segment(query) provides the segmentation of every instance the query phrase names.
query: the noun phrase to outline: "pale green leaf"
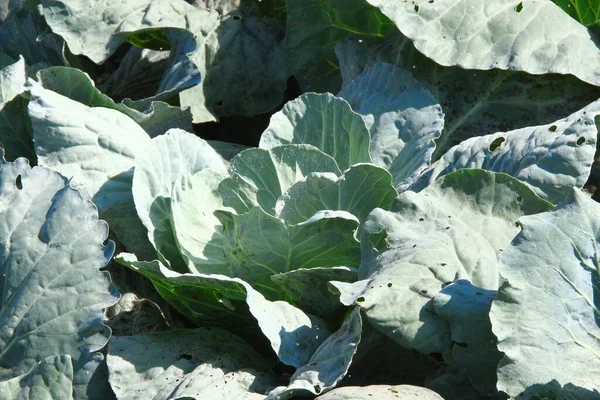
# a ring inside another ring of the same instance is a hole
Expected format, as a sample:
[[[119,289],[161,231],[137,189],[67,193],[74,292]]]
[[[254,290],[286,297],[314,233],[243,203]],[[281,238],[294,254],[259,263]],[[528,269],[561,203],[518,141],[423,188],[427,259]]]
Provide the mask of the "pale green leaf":
[[[270,215],[259,207],[254,207],[247,214],[238,215],[226,210],[214,211],[223,226],[223,247],[229,266],[229,275],[244,279],[262,292],[269,299],[280,299],[281,295],[277,284],[270,279],[272,275],[302,268],[356,265],[360,262],[360,243],[353,237],[359,223],[356,217],[346,211],[320,211],[307,220],[297,224],[287,224],[281,219]]]
[[[444,125],[444,115],[439,104],[426,87],[414,79],[408,70],[385,63],[376,63],[368,68],[352,82],[345,85],[338,95],[348,101],[354,111],[363,115],[371,136],[370,154],[375,164],[386,169],[392,174],[394,185],[400,192],[406,190],[429,165],[435,146],[434,140],[439,138]]]
[[[312,356],[307,364],[297,369],[290,379],[290,384],[286,387],[279,387],[270,392],[266,400],[283,400],[298,396],[313,396],[331,390],[342,380],[347,373],[361,339],[362,327],[362,319],[360,313],[360,307],[355,307],[339,329],[326,339]]]
[[[93,200],[103,218],[111,224],[111,229],[128,249],[138,251],[145,257],[152,257],[154,251],[148,242],[147,233],[140,221],[135,208],[132,192],[133,169],[135,164],[135,158],[150,139],[145,131],[130,118],[116,110],[103,107],[90,107],[44,88],[34,81],[30,81],[28,85],[31,97],[28,109],[33,129],[37,156],[40,164],[51,168],[72,179],[71,185],[78,190],[88,199]]]
[[[370,133],[361,115],[354,112],[346,101],[329,93],[320,94],[314,93],[307,93],[286,104],[283,109],[272,116],[269,126],[261,136],[259,147],[265,149],[269,149],[286,144],[310,144],[334,158],[342,171],[357,163],[366,162],[371,162],[369,151]]]
[[[597,133],[595,118],[600,112],[600,102],[595,102],[565,118],[547,125],[523,128],[512,131],[471,138],[452,148],[428,169],[410,190],[421,190],[439,177],[462,168],[479,168],[497,172],[504,172],[528,184],[541,197],[553,203],[559,203],[571,190],[573,186],[581,188],[588,179],[596,151]]]
[[[251,400],[261,400],[268,391],[277,384],[277,380],[268,373],[269,365],[249,344],[228,332],[215,328],[202,328],[190,330],[175,330],[131,336],[113,337],[109,346],[109,353],[107,357],[110,385],[119,399],[147,399],[164,400],[187,396],[197,399],[240,398]]]
[[[222,207],[223,203],[218,191],[219,185],[225,177],[221,172],[208,168],[193,174],[187,173],[180,176],[174,183],[171,204],[175,236],[183,255],[189,260],[188,267],[192,272],[211,273],[225,274],[228,270],[227,262],[224,251],[221,224],[218,218],[213,215],[214,211]]]
[[[274,352],[283,363],[297,368],[307,363],[313,353],[330,334],[326,322],[320,318],[306,313],[284,301],[268,301],[250,285],[241,279],[215,274],[180,274],[164,267],[159,261],[145,262],[137,261],[133,254],[119,254],[117,261],[151,279],[161,295],[177,309],[193,321],[202,325],[220,326],[236,333],[242,334],[247,338],[252,338],[255,333],[266,336]]]
[[[232,207],[239,213],[247,212],[255,206],[259,205],[267,212],[274,214],[277,200],[293,185],[309,174],[315,172],[329,172],[337,175],[341,173],[334,159],[311,145],[285,145],[273,148],[269,150],[254,148],[243,151],[233,158],[229,167],[231,177],[224,180],[219,187],[219,192],[223,199],[223,204],[228,207]]]
[[[394,0],[366,0],[377,7],[392,20],[403,34],[412,40],[419,51],[440,65],[457,66],[467,69],[499,69],[523,71],[532,74],[545,74],[550,73],[571,74],[588,83],[600,86],[600,55],[596,38],[582,25],[571,18],[551,1],[524,0],[519,2],[514,0],[437,0],[433,2],[398,2]]]
[[[135,159],[135,165],[132,188],[137,214],[148,231],[148,238],[155,247],[160,256],[168,261],[172,269],[180,271],[188,271],[187,263],[182,258],[175,236],[172,219],[171,199],[173,187],[178,178],[186,173],[193,173],[209,168],[226,175],[226,169],[220,157],[207,142],[192,134],[178,129],[172,129],[165,134],[152,139],[147,145],[140,149],[140,153]]]
[[[433,391],[422,387],[407,385],[399,385],[395,386],[383,385],[372,385],[360,387],[350,386],[335,389],[327,394],[317,397],[320,400],[370,400],[374,398],[382,400],[442,400],[443,398]]]
[[[106,266],[114,251],[114,243],[105,244],[109,229],[105,222],[98,220],[97,209],[92,203],[83,199],[80,193],[70,187],[66,178],[51,170],[40,167],[30,168],[22,157],[13,163],[1,163],[0,168],[0,252],[3,256],[0,266],[0,328],[0,381],[26,373],[39,362],[49,356],[66,354],[78,362],[87,358],[88,353],[101,349],[109,339],[110,331],[102,322],[105,308],[115,303],[119,295],[106,274],[98,270]]]
[[[172,128],[177,128],[192,131],[192,118],[189,110],[183,110],[179,107],[171,106],[166,103],[157,101],[150,101],[142,107],[129,102],[121,103],[116,103],[109,97],[96,88],[93,82],[87,74],[75,68],[59,67],[54,67],[37,72],[37,79],[43,87],[90,107],[102,107],[116,110],[126,115],[132,119],[152,137],[161,135]]]
[[[507,175],[478,170],[461,170],[442,178],[420,193],[406,192],[400,195],[389,211],[375,209],[364,224],[362,242],[362,259],[359,271],[359,281],[353,284],[336,284],[343,303],[360,305],[370,323],[401,345],[427,353],[445,351],[451,348],[450,326],[445,319],[436,314],[431,300],[447,284],[457,279],[467,279],[474,285],[491,291],[499,287],[499,277],[497,256],[520,230],[516,222],[520,216],[549,210],[551,205],[538,197],[526,185]]]
[[[72,399],[72,389],[73,369],[70,355],[62,355],[60,356],[50,356],[42,360],[34,366],[32,370],[27,373],[5,381],[0,381],[0,398],[5,400],[36,399]]]
[[[275,207],[276,215],[291,224],[300,223],[310,218],[317,212],[323,210],[345,210],[356,216],[362,224],[370,212],[377,207],[387,209],[398,194],[392,185],[392,176],[384,169],[371,164],[354,164],[340,177],[330,173],[312,173],[288,189],[278,200]]]
[[[447,67],[437,64],[417,51],[411,41],[396,31],[382,40],[347,40],[336,46],[336,53],[340,59],[340,67],[346,84],[356,79],[369,64],[379,62],[391,63],[409,70],[416,79],[427,87],[442,107],[445,122],[442,134],[436,141],[436,149],[432,159],[437,159],[453,146],[468,138],[499,132],[507,132],[521,127],[548,124],[577,111],[598,99],[598,88],[585,83],[570,75],[547,74],[541,75],[533,75],[522,72],[494,69],[485,71],[477,70],[467,70],[457,67]]]
[[[490,314],[494,334],[498,337],[498,348],[505,354],[498,367],[498,388],[514,397],[532,385],[544,385],[555,379],[558,384],[554,394],[562,398],[572,391],[567,388],[561,389],[561,385],[571,384],[597,393],[600,389],[598,378],[600,371],[600,328],[598,324],[600,314],[599,261],[598,244],[600,236],[600,205],[576,189],[554,211],[521,218],[522,231],[500,257],[500,272],[507,280],[500,288]]]

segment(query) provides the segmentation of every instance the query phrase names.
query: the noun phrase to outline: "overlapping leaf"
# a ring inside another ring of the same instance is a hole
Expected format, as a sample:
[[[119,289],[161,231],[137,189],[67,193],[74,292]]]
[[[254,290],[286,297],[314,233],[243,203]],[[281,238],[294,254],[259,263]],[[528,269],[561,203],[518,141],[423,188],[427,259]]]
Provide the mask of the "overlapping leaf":
[[[420,193],[408,192],[402,193],[390,211],[374,210],[365,223],[361,246],[363,252],[358,282],[351,284],[336,284],[344,304],[360,304],[371,324],[401,345],[427,353],[445,351],[451,348],[450,327],[445,319],[436,314],[431,301],[442,288],[456,279],[468,279],[473,285],[494,291],[499,285],[497,254],[507,247],[520,228],[515,223],[520,216],[544,211],[550,208],[550,204],[539,198],[526,185],[507,175],[477,170],[462,170],[446,176]]]
[[[188,272],[187,264],[181,255],[173,232],[171,201],[173,187],[181,175],[188,173],[192,174],[207,168],[211,168],[222,174],[226,174],[226,169],[220,157],[207,142],[191,134],[174,128],[165,134],[152,139],[148,144],[141,149],[141,154],[135,158],[135,169],[133,175],[132,191],[138,216],[148,231],[148,238],[155,247],[162,260],[167,260],[173,270]]]
[[[392,20],[403,34],[412,40],[419,51],[439,64],[447,66],[457,66],[467,69],[487,69],[496,68],[522,71],[533,74],[545,74],[550,73],[571,74],[588,83],[600,86],[600,55],[596,38],[583,26],[571,18],[551,1],[475,0],[437,0],[433,2],[398,2],[394,0],[367,0]],[[581,63],[582,58],[591,62]]]
[[[178,398],[240,398],[258,400],[264,399],[266,393],[277,384],[277,380],[268,373],[269,365],[264,358],[238,337],[219,329],[200,328],[192,330],[175,330],[131,336],[113,337],[110,345],[107,360],[109,371],[109,382],[119,399],[151,398],[156,400]]]
[[[581,109],[598,99],[598,89],[594,86],[584,83],[570,75],[547,74],[541,75],[532,75],[522,72],[494,69],[486,71],[441,66],[419,53],[409,39],[398,32],[387,35],[385,39],[376,39],[346,40],[336,45],[336,53],[340,59],[341,71],[345,85],[356,79],[370,63],[381,61],[393,64],[407,69],[421,83],[426,86],[442,107],[444,114],[444,129],[441,136],[436,140],[436,149],[432,158],[437,159],[452,147],[471,137],[509,131],[528,126],[549,124]]]
[[[15,385],[31,385],[43,394],[45,390],[68,391],[72,380],[78,375],[79,384],[86,383],[78,374],[79,369],[95,370],[88,365],[90,353],[102,348],[108,341],[110,330],[102,323],[103,309],[117,302],[118,294],[106,274],[98,271],[107,264],[114,250],[114,243],[104,244],[108,233],[107,224],[98,220],[96,207],[70,187],[66,178],[46,168],[28,166],[24,158],[12,163],[3,162],[0,167],[0,198],[3,209],[0,236],[2,260],[0,267],[0,327],[0,380],[4,381],[25,374],[36,368],[30,375],[19,378],[20,383],[4,383],[6,390],[15,395]],[[38,380],[44,377],[60,379],[56,387],[47,388]],[[67,366],[71,359],[73,366]]]
[[[600,387],[597,377],[600,372],[599,281],[600,272],[598,246],[600,231],[600,206],[576,188],[554,211],[521,218],[523,230],[500,257],[500,272],[507,280],[500,288],[497,299],[492,305],[491,318],[494,333],[498,338],[498,348],[505,354],[498,367],[498,387],[513,397],[525,391],[530,396],[549,392],[561,397],[571,396],[577,393],[577,386],[597,394],[588,398],[597,397]],[[576,387],[570,389],[568,383]]]
[[[306,364],[313,353],[328,336],[330,332],[325,321],[318,317],[310,315],[284,301],[268,301],[250,285],[241,279],[215,274],[180,274],[164,267],[159,261],[147,262],[137,261],[133,254],[120,254],[116,260],[152,280],[159,293],[177,309],[189,318],[201,325],[216,325],[241,334],[248,338],[254,337],[258,329],[270,341],[272,349],[283,363],[296,367]]]
[[[411,189],[419,190],[430,184],[439,177],[462,168],[479,168],[509,174],[531,186],[537,194],[553,203],[558,203],[571,191],[571,187],[582,187],[588,179],[596,150],[597,135],[598,131],[595,122],[596,117],[600,111],[600,102],[595,102],[568,117],[547,125],[517,129],[513,131],[471,138],[452,148],[427,170]]]
[[[261,136],[259,147],[265,149],[269,149],[286,144],[310,144],[334,158],[342,171],[357,163],[366,162],[372,162],[369,153],[369,145],[370,137],[369,132],[361,115],[354,112],[346,101],[328,93],[322,94],[308,93],[286,104],[283,109],[272,116],[269,126]]]
[[[223,247],[229,268],[228,275],[242,278],[256,287],[269,299],[281,299],[280,290],[277,284],[270,279],[272,275],[282,273],[301,268],[328,267],[346,265],[357,265],[360,260],[360,244],[355,238],[355,232],[359,224],[358,218],[348,212],[327,210],[319,211],[313,216],[305,221],[295,224],[287,224],[281,219],[270,215],[259,207],[255,207],[245,214],[239,215],[222,209],[214,213],[223,226]]]
[[[353,109],[364,117],[371,136],[370,154],[375,164],[386,169],[392,174],[395,187],[400,191],[406,190],[429,165],[435,146],[435,141],[440,135],[445,122],[441,107],[426,87],[414,79],[408,70],[385,63],[376,63],[368,68],[352,82],[344,86],[339,96],[347,100]]]

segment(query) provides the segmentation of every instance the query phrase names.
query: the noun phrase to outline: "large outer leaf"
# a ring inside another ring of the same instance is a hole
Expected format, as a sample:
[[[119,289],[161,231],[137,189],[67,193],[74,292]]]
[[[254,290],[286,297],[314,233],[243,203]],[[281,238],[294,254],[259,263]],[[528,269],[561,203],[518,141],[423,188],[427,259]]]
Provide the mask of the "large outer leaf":
[[[109,346],[108,362],[110,383],[119,399],[144,399],[164,400],[187,396],[196,399],[236,399],[259,400],[264,399],[267,392],[277,384],[277,380],[268,374],[268,364],[259,354],[240,338],[220,329],[201,328],[192,330],[175,330],[131,336],[113,337]]]
[[[218,193],[218,186],[226,176],[210,167],[194,174],[186,173],[179,177],[174,184],[172,195],[171,206],[173,217],[173,226],[177,243],[180,247],[182,254],[189,260],[188,267],[192,272],[225,274],[227,270],[227,263],[223,247],[222,229],[219,219],[212,213],[223,205],[222,199]]]
[[[599,98],[597,87],[584,83],[571,75],[546,74],[542,75],[532,75],[521,72],[494,69],[486,71],[468,70],[457,67],[443,67],[418,52],[411,41],[398,32],[386,36],[385,40],[347,40],[336,46],[336,53],[340,59],[340,65],[345,84],[355,79],[369,63],[383,61],[406,68],[423,84],[427,87],[439,102],[445,114],[445,122],[442,136],[436,140],[436,148],[433,158],[437,159],[453,146],[470,137],[513,130],[521,127],[547,124],[573,113]]]
[[[336,93],[341,88],[341,81],[339,77],[339,69],[334,52],[335,44],[350,35],[361,37],[377,36],[382,37],[393,28],[393,24],[378,10],[370,6],[363,0],[288,0],[286,4],[288,17],[286,40],[286,47],[291,71],[299,83],[303,92],[327,92]]]
[[[325,321],[318,317],[310,315],[284,301],[270,302],[243,280],[216,274],[180,274],[165,268],[159,261],[139,262],[132,254],[119,254],[117,261],[151,279],[160,294],[188,318],[201,325],[218,325],[248,338],[255,332],[257,321],[261,332],[270,342],[272,348],[282,362],[297,368],[305,364],[314,352],[330,333]]]
[[[429,165],[435,146],[434,140],[440,136],[444,123],[444,115],[439,104],[426,87],[415,80],[408,70],[385,63],[376,63],[367,69],[352,82],[344,86],[338,95],[348,101],[353,110],[363,115],[371,136],[370,154],[375,164],[386,169],[392,174],[395,187],[400,191],[406,190]]]
[[[359,222],[354,215],[344,211],[320,211],[304,222],[292,225],[268,214],[261,207],[255,207],[245,214],[238,215],[226,210],[214,211],[223,226],[223,246],[229,269],[228,275],[241,278],[258,288],[268,299],[280,299],[281,295],[278,285],[270,279],[271,275],[301,268],[342,266],[347,265],[357,265],[360,260],[360,243],[354,238]]]
[[[370,385],[372,386],[357,387],[349,386],[336,389],[324,395],[316,398],[320,400],[370,400],[374,398],[382,400],[394,400],[398,399],[405,400],[440,400],[443,398],[431,390],[422,387],[407,385],[398,385],[394,386],[384,385]]]
[[[276,203],[280,196],[294,184],[313,172],[328,172],[340,175],[341,173],[334,159],[311,145],[284,145],[267,150],[254,148],[243,151],[232,159],[229,169],[231,177],[225,180],[220,184],[219,191],[225,206],[234,208],[238,213],[246,212],[258,205],[268,212],[274,215]]]
[[[262,135],[259,144],[260,148],[267,149],[286,144],[311,144],[334,158],[342,171],[354,164],[362,162],[372,162],[369,153],[369,145],[370,137],[368,129],[361,115],[353,111],[350,106],[344,99],[336,97],[329,93],[320,94],[314,93],[307,93],[286,104],[283,109],[272,116],[269,126]]]
[[[180,96],[182,106],[191,106],[195,122],[213,121],[218,117],[237,115],[252,116],[268,112],[274,109],[282,102],[289,75],[286,56],[283,46],[284,26],[281,20],[260,16],[255,4],[244,4],[239,8],[222,17],[218,25],[208,36],[204,45],[194,58],[195,63],[199,66],[203,80],[200,85],[183,92]]]
[[[150,0],[137,0],[128,2],[124,4],[115,0],[111,0],[100,3],[86,0],[68,0],[64,1],[50,0],[43,0],[44,14],[46,20],[54,32],[62,36],[65,40],[74,54],[82,54],[99,64],[105,61],[120,45],[126,41],[127,36],[119,33],[144,29],[174,27],[174,28],[185,27],[185,14],[196,10],[182,0],[171,0],[161,3]],[[198,14],[208,14],[208,12],[197,10]]]
[[[60,356],[50,356],[40,361],[32,370],[27,373],[5,381],[0,381],[0,398],[7,400],[30,399],[68,399],[72,398],[72,389],[73,369],[70,355],[62,355]]]
[[[394,22],[400,31],[414,42],[416,48],[425,55],[441,65],[455,65],[467,69],[489,69],[494,68],[524,71],[533,74],[557,73],[574,75],[586,82],[600,86],[600,54],[596,38],[583,26],[572,19],[550,0],[526,0],[519,2],[512,0],[437,0],[433,2],[398,2],[394,0],[366,0],[377,7]]]
[[[305,221],[321,210],[344,210],[350,212],[362,223],[373,209],[377,207],[387,209],[398,194],[392,185],[392,178],[388,172],[382,168],[369,164],[355,164],[339,177],[331,173],[312,173],[288,189],[278,200],[275,207],[276,215],[291,224],[298,223]]]
[[[339,329],[326,339],[312,356],[307,364],[297,369],[290,379],[290,384],[286,387],[279,387],[270,392],[266,400],[283,400],[298,396],[313,396],[330,390],[336,386],[347,373],[353,358],[356,353],[361,338],[362,328],[362,319],[360,313],[360,307],[355,307]]]
[[[101,107],[113,109],[121,112],[132,119],[152,137],[160,135],[172,128],[177,128],[192,131],[192,118],[189,110],[183,110],[179,107],[171,106],[166,103],[157,101],[147,102],[146,106],[140,109],[134,108],[129,104],[117,103],[97,89],[88,75],[80,70],[74,68],[60,67],[54,67],[37,72],[37,79],[43,87],[90,107]]]
[[[543,385],[555,379],[559,382],[557,393],[560,397],[568,395],[570,390],[565,388],[563,393],[559,387],[568,383],[590,390],[600,391],[600,311],[600,269],[598,245],[600,238],[600,206],[577,189],[554,211],[520,219],[523,230],[500,257],[501,273],[507,280],[499,290],[497,300],[492,304],[491,319],[494,332],[498,338],[500,350],[505,353],[498,370],[499,388],[513,397],[531,386],[538,384]]]
[[[475,286],[495,290],[499,285],[497,254],[506,248],[520,228],[514,224],[520,216],[548,210],[551,205],[538,197],[524,184],[505,174],[496,174],[480,170],[462,170],[446,176],[420,193],[408,192],[402,193],[389,212],[378,209],[373,211],[364,225],[362,248],[363,253],[359,274],[360,281],[353,284],[337,284],[343,304],[359,304],[372,324],[401,345],[427,353],[443,352],[451,347],[449,326],[447,321],[435,313],[431,300],[446,284],[458,279],[468,279]]]
[[[0,381],[28,372],[36,363],[52,355],[68,354],[75,360],[85,359],[88,353],[103,348],[111,332],[102,323],[104,308],[116,303],[119,296],[106,274],[98,271],[108,263],[114,250],[114,243],[103,244],[108,234],[107,224],[98,220],[96,207],[70,187],[66,178],[46,168],[37,167],[30,169],[24,158],[12,163],[3,163],[0,167],[0,203],[2,207],[0,229]]]
[[[136,209],[142,222],[148,230],[148,238],[158,251],[159,255],[168,261],[172,269],[187,272],[187,265],[182,258],[176,240],[172,222],[171,198],[173,187],[179,177],[187,173],[194,173],[209,167],[222,174],[226,174],[226,168],[218,155],[207,142],[187,132],[173,128],[164,135],[152,139],[149,144],[143,147],[140,154],[135,160],[135,166],[132,189]]]
[[[108,221],[119,239],[127,248],[140,253],[140,256],[152,258],[154,251],[148,241],[146,231],[138,218],[133,199],[132,186],[134,160],[144,146],[150,139],[145,131],[127,116],[115,110],[102,107],[90,107],[43,88],[37,83],[30,81],[29,87],[31,98],[28,109],[34,132],[36,151],[40,165],[47,166],[72,179],[72,186],[80,191],[85,197],[94,201],[102,217]]]
[[[573,186],[582,187],[588,179],[596,150],[597,134],[595,118],[600,112],[600,102],[595,102],[562,120],[542,126],[524,128],[504,133],[498,133],[469,139],[454,147],[445,154],[422,175],[411,190],[421,190],[439,177],[462,168],[479,168],[509,174],[531,186],[538,195],[554,203],[559,203],[571,190]]]

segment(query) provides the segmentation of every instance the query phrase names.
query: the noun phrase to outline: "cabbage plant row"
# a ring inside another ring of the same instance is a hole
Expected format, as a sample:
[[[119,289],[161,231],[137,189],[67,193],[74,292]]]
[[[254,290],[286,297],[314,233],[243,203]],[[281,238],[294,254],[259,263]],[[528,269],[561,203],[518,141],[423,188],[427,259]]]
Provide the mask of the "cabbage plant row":
[[[297,398],[338,399],[600,399],[600,206],[591,196],[600,109],[600,38],[597,34],[598,8],[586,1],[514,0],[148,0],[118,1],[50,0],[0,1],[0,285],[0,399],[219,399],[280,400]],[[210,126],[238,117],[238,136],[248,135],[253,120],[269,118],[255,146],[208,139]]]

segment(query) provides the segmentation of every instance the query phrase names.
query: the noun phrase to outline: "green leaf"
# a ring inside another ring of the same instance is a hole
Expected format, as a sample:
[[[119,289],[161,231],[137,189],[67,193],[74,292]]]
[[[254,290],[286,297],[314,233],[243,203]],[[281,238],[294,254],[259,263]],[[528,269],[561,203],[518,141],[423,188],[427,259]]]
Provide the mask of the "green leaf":
[[[526,126],[544,125],[577,111],[598,99],[598,88],[582,82],[573,76],[553,74],[533,75],[521,72],[495,69],[486,71],[474,70],[467,70],[457,67],[447,67],[437,64],[417,51],[411,41],[396,31],[383,39],[346,40],[336,46],[336,53],[340,59],[340,67],[346,84],[356,79],[368,64],[378,62],[387,62],[408,69],[417,80],[426,86],[439,102],[445,114],[444,129],[440,138],[436,139],[436,149],[432,159],[437,159],[453,146],[470,137],[499,132],[505,132]]]
[[[61,355],[59,356],[50,356],[40,361],[32,370],[25,374],[0,382],[0,397],[5,400],[30,399],[72,399],[72,389],[73,369],[70,355]]]
[[[241,339],[226,331],[214,328],[201,328],[190,330],[171,330],[162,332],[112,338],[107,359],[109,370],[109,382],[119,399],[130,399],[149,398],[157,400],[164,400],[188,396],[199,399],[238,398],[261,400],[270,389],[277,385],[277,380],[268,373],[269,365],[252,347]]]
[[[229,170],[231,177],[224,180],[219,187],[219,192],[222,197],[225,206],[234,208],[238,213],[245,213],[259,204],[268,213],[274,214],[277,201],[284,192],[306,176],[314,172],[328,172],[340,175],[341,173],[334,159],[311,145],[283,145],[268,150],[256,148],[252,148],[241,152],[231,160]]]
[[[159,293],[179,311],[198,324],[223,327],[235,333],[243,334],[247,338],[251,338],[258,327],[264,336],[270,341],[272,349],[283,363],[297,368],[307,363],[310,357],[330,333],[324,320],[308,314],[284,301],[270,302],[243,280],[215,274],[180,274],[164,267],[159,261],[145,262],[137,261],[133,254],[121,254],[115,259],[120,263],[136,271],[152,280]]]
[[[551,0],[555,3],[564,11],[568,13],[572,17],[584,25],[599,25],[600,21],[600,8],[597,0]]]
[[[426,353],[443,352],[451,348],[450,327],[445,319],[436,314],[431,300],[449,283],[457,279],[467,279],[474,285],[491,291],[499,288],[498,255],[521,229],[515,223],[520,216],[548,210],[552,206],[538,197],[526,185],[507,175],[478,170],[462,170],[446,176],[420,193],[403,192],[389,211],[375,209],[364,224],[362,242],[362,257],[358,282],[351,284],[334,284],[340,290],[342,304],[359,304],[371,324],[403,346]],[[381,244],[382,234],[385,239]]]
[[[272,116],[269,126],[262,135],[259,144],[260,148],[267,149],[286,144],[310,144],[334,158],[342,171],[357,163],[366,162],[372,162],[369,153],[369,145],[370,137],[368,129],[361,115],[354,112],[346,101],[329,93],[320,94],[314,93],[308,93],[286,104],[283,109]]]
[[[114,251],[114,243],[103,244],[108,236],[108,224],[98,220],[96,207],[70,187],[66,178],[46,168],[38,167],[31,169],[22,157],[13,163],[1,163],[0,168],[0,202],[2,206],[0,229],[0,253],[4,255],[0,268],[0,353],[0,380],[6,380],[28,372],[39,362],[53,355],[69,355],[77,362],[87,358],[88,354],[102,348],[108,341],[111,332],[102,322],[105,308],[116,303],[119,295],[110,282],[109,275],[98,270],[106,266]]]
[[[598,244],[600,237],[600,206],[580,191],[576,189],[554,211],[521,218],[522,231],[500,257],[500,272],[506,280],[500,288],[490,314],[494,334],[498,337],[498,347],[505,355],[498,368],[498,388],[514,397],[532,385],[543,385],[555,379],[558,384],[555,393],[562,398],[571,391],[567,388],[561,389],[561,385],[571,384],[585,389],[599,391],[600,387],[597,377],[600,373],[599,281],[600,275]]]
[[[218,193],[218,187],[225,177],[221,172],[208,168],[193,174],[187,173],[180,176],[175,182],[172,193],[171,205],[173,217],[173,224],[176,239],[184,256],[189,260],[188,267],[190,271],[208,274],[213,273],[225,274],[228,270],[227,261],[224,251],[221,224],[218,218],[213,215],[214,211],[222,207],[223,203],[221,197]]]
[[[385,63],[376,63],[367,69],[352,82],[344,86],[338,96],[348,101],[354,111],[363,115],[371,136],[370,154],[375,164],[386,169],[392,174],[394,185],[400,192],[406,190],[429,165],[435,146],[434,140],[440,136],[444,123],[444,115],[439,104],[426,87],[415,80],[408,70]]]
[[[271,279],[271,275],[282,273],[301,268],[342,266],[359,264],[360,258],[360,245],[354,235],[359,223],[355,216],[345,211],[320,211],[306,221],[296,224],[287,224],[279,218],[269,215],[261,207],[255,207],[245,214],[239,216],[227,210],[216,210],[215,214],[223,226],[223,246],[229,266],[229,275],[241,278],[256,287],[269,299],[280,299],[281,295],[278,287]]]
[[[27,86],[32,96],[28,108],[33,129],[37,155],[40,165],[49,167],[72,179],[72,186],[95,203],[101,216],[111,224],[111,228],[121,242],[128,248],[139,252],[141,256],[153,258],[154,251],[147,238],[147,233],[136,212],[132,192],[133,169],[135,161],[145,143],[149,143],[150,139],[145,131],[127,116],[113,109],[102,107],[90,107],[46,89],[31,80]]]
[[[177,128],[192,131],[192,120],[190,110],[183,110],[179,107],[171,106],[163,102],[154,101],[148,102],[142,107],[128,102],[122,103],[115,103],[112,99],[95,88],[94,83],[87,74],[75,68],[59,67],[53,67],[38,72],[37,77],[39,82],[43,87],[90,107],[102,107],[116,110],[126,115],[132,119],[152,137],[161,135],[172,128]]]
[[[312,173],[288,189],[278,200],[275,208],[277,216],[283,219],[286,223],[295,224],[305,221],[321,210],[344,210],[350,212],[362,223],[373,209],[377,207],[387,209],[398,194],[392,185],[392,177],[385,169],[369,164],[354,164],[340,177],[330,173]]]
[[[395,400],[399,398],[403,400],[442,400],[442,397],[430,390],[422,387],[407,385],[399,385],[395,386],[383,385],[372,385],[363,387],[349,386],[335,389],[328,393],[317,398],[320,400],[369,400],[373,398],[384,400]]]
[[[600,85],[600,71],[597,41],[584,26],[573,20],[557,6],[550,2],[502,0],[461,0],[453,2],[440,1],[416,3],[391,0],[366,0],[371,4],[379,8],[383,14],[389,17],[403,34],[412,40],[419,51],[439,64],[447,66],[459,66],[466,69],[499,69],[523,71],[532,74],[545,74],[550,73],[571,74],[590,84]]]
[[[332,294],[327,283],[330,281],[353,282],[357,280],[357,272],[354,268],[344,267],[314,267],[307,269],[301,268],[286,272],[272,275],[271,280],[276,284],[286,300],[307,312],[325,317],[330,314],[343,308],[342,304],[339,300],[339,295]]]
[[[286,387],[278,387],[269,393],[267,400],[282,400],[298,396],[313,396],[331,390],[342,380],[347,373],[361,339],[362,327],[362,319],[360,313],[360,307],[355,307],[339,329],[326,339],[312,356],[307,364],[297,369],[290,379],[290,384]]]
[[[291,72],[299,83],[303,92],[328,92],[335,93],[339,91],[341,84],[337,62],[334,52],[334,45],[348,36],[367,37],[371,36],[382,37],[393,29],[393,24],[378,10],[372,7],[364,0],[287,0],[288,20],[286,38],[286,46]]]
[[[178,178],[186,173],[194,173],[209,167],[222,174],[226,174],[226,168],[218,155],[206,141],[182,130],[172,129],[165,134],[152,139],[135,159],[135,167],[133,177],[132,191],[138,216],[148,231],[148,238],[155,247],[162,260],[167,260],[171,268],[178,271],[188,271],[187,263],[182,258],[175,236],[172,219],[171,201],[172,189]]]
[[[418,190],[430,184],[439,177],[462,168],[480,168],[492,171],[507,173],[528,184],[541,197],[553,203],[559,203],[570,192],[572,187],[583,187],[589,176],[596,150],[597,134],[595,119],[600,112],[600,102],[595,102],[565,118],[547,125],[523,128],[504,133],[498,133],[469,139],[454,147],[445,154],[422,175],[411,190]]]

